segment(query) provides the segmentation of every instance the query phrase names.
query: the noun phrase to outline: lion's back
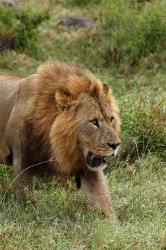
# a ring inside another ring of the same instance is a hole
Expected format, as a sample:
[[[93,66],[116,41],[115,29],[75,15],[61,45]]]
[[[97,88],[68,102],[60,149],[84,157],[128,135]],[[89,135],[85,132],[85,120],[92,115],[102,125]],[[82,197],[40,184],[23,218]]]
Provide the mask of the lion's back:
[[[0,74],[0,131],[1,133],[3,129],[6,124],[12,110],[14,105],[18,89],[20,81],[20,78],[18,77],[5,74]]]

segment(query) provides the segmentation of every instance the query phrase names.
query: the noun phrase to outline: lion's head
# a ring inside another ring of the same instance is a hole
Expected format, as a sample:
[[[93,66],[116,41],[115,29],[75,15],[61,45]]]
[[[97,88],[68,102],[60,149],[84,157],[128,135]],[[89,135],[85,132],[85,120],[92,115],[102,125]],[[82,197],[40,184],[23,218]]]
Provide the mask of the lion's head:
[[[107,157],[113,154],[116,154],[120,140],[119,138],[120,122],[118,114],[118,109],[111,91],[108,85],[102,83],[91,73],[82,69],[64,64],[55,62],[48,62],[41,66],[38,71],[38,82],[40,82],[38,89],[38,97],[35,106],[35,110],[36,114],[35,121],[38,125],[38,134],[46,134],[47,131],[49,140],[51,150],[51,154],[58,164],[62,172],[69,173],[81,168],[89,168],[92,170],[105,167],[107,163]]]

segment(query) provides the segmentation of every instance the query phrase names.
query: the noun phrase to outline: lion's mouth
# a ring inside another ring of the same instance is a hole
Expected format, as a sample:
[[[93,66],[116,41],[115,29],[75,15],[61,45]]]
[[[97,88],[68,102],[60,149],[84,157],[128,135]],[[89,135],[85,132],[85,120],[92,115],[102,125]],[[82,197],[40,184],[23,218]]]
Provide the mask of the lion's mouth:
[[[106,166],[107,162],[107,157],[105,156],[97,155],[91,152],[88,152],[87,157],[87,164],[92,168],[97,168],[101,166]]]

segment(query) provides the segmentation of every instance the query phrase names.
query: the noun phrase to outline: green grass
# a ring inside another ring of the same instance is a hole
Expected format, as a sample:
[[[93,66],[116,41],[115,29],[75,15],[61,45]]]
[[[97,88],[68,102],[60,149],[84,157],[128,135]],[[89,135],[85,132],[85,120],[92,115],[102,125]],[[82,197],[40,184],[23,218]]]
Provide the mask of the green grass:
[[[118,1],[98,0],[84,1],[76,0],[55,0],[47,4],[41,5],[39,0],[29,1],[20,4],[18,9],[12,12],[11,20],[3,21],[3,32],[16,31],[15,27],[19,24],[14,13],[25,13],[28,20],[28,27],[34,27],[34,20],[42,12],[42,22],[35,22],[35,36],[28,35],[28,44],[25,39],[24,33],[19,32],[19,39],[25,46],[18,46],[14,51],[7,50],[0,53],[0,70],[13,72],[24,76],[34,73],[38,65],[43,61],[50,58],[77,64],[91,69],[98,77],[111,86],[120,106],[122,123],[122,147],[120,156],[116,159],[110,158],[110,163],[105,172],[108,178],[109,186],[118,219],[116,222],[112,222],[93,210],[82,193],[77,191],[73,179],[63,183],[58,178],[51,181],[46,181],[38,179],[35,182],[35,191],[40,203],[36,207],[29,203],[25,206],[17,203],[14,198],[14,191],[11,185],[12,181],[11,169],[0,165],[0,249],[6,250],[39,249],[57,249],[61,250],[70,249],[76,250],[91,249],[98,250],[109,249],[137,249],[162,250],[166,249],[166,118],[166,70],[165,66],[166,52],[166,24],[165,17],[166,5],[164,0],[139,1],[135,0]],[[75,29],[57,25],[57,18],[62,15],[84,15],[97,21],[100,25]],[[2,6],[0,10],[3,14],[11,12],[11,8]],[[21,18],[23,14],[18,14],[17,18]],[[10,21],[10,29],[6,28]],[[45,18],[46,12],[49,18]]]

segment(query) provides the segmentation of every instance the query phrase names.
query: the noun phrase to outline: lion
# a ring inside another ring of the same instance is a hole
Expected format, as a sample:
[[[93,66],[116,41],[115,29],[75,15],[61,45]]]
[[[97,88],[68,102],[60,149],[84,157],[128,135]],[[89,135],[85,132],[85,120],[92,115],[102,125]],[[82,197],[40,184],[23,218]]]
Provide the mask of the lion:
[[[16,197],[17,201],[26,201],[25,187],[32,189],[34,176],[59,176],[63,178],[75,177],[77,187],[82,189],[93,207],[99,209],[108,217],[115,217],[115,214],[110,195],[106,178],[103,171],[107,164],[108,157],[112,155],[116,155],[120,142],[119,134],[120,132],[120,124],[119,111],[111,90],[107,84],[103,83],[90,72],[75,66],[55,61],[47,61],[40,66],[35,74],[25,78],[10,75],[0,74],[0,162],[8,165],[12,165],[15,183]]]

